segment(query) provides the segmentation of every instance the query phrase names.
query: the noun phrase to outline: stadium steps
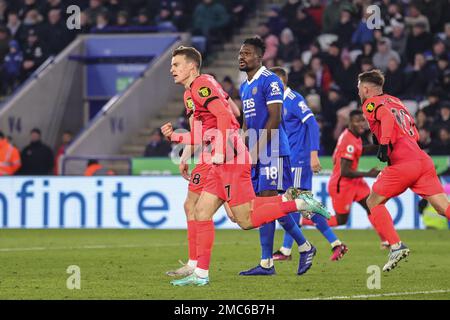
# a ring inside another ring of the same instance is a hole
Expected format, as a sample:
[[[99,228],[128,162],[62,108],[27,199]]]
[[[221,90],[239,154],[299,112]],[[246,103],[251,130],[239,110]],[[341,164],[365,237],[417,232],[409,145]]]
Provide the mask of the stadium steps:
[[[240,29],[238,34],[234,35],[230,42],[215,48],[213,55],[214,57],[207,66],[202,69],[202,73],[214,74],[220,82],[225,76],[229,76],[234,80],[237,87],[239,86],[240,73],[237,62],[239,50],[244,39],[255,36],[257,30],[258,24],[267,20],[266,14],[261,13],[257,13],[248,18],[244,26]],[[123,146],[120,154],[132,157],[138,157],[142,156],[144,152],[152,131],[156,128],[169,121],[176,125],[177,120],[183,112],[183,89],[179,92],[174,92],[173,100],[168,103],[167,108],[163,109],[158,116],[148,120],[148,128],[142,128],[137,135],[130,138],[129,143]],[[114,163],[109,167],[118,174],[126,174],[128,169],[128,165],[123,163]],[[282,4],[282,1],[270,0],[265,0],[258,3],[259,8],[258,12],[263,9],[266,13],[270,6],[277,3]]]

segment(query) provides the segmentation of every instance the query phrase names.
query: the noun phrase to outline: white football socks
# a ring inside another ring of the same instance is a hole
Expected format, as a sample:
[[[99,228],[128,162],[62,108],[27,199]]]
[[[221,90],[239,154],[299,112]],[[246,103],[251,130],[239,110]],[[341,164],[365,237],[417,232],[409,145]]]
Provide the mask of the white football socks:
[[[197,260],[191,260],[189,259],[187,263],[187,265],[193,268],[196,268],[197,266]]]
[[[194,271],[194,272],[198,277],[203,278],[207,278],[209,275],[209,270],[206,270],[196,267]]]
[[[311,250],[311,248],[312,248],[310,243],[307,240],[305,243],[298,247],[300,253],[301,252],[305,252]]]

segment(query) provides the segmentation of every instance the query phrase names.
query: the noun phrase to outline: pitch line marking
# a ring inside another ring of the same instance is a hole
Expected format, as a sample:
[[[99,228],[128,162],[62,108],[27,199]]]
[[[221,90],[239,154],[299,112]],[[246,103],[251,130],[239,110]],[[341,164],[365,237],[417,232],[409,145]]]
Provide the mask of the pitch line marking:
[[[54,250],[87,249],[103,249],[126,248],[142,248],[149,247],[147,248],[156,247],[177,247],[181,244],[148,244],[146,245],[92,245],[76,246],[54,247],[28,247],[6,248],[0,248],[0,252],[9,252],[32,251],[37,251]],[[219,242],[214,245],[230,245],[236,242]]]
[[[431,294],[446,293],[450,293],[450,289],[441,289],[443,290],[423,291],[410,292],[396,293],[387,293],[379,294],[363,295],[343,296],[321,297],[308,298],[300,299],[298,300],[332,300],[353,299],[361,299],[368,298],[387,297],[400,296],[409,295],[424,295]]]

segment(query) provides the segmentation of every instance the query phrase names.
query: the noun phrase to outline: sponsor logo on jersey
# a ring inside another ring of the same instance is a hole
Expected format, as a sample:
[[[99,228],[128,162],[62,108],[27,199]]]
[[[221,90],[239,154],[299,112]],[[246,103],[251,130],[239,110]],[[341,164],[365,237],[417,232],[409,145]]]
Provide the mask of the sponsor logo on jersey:
[[[200,96],[200,97],[205,98],[206,98],[210,96],[212,92],[210,88],[206,87],[201,87],[198,91],[198,92]]]
[[[256,88],[255,86],[252,90],[252,94],[255,95],[257,94],[258,90],[257,86]]]
[[[278,82],[273,82],[270,84],[271,88],[271,96],[277,95],[281,95],[281,90],[279,86]]]
[[[372,102],[371,102],[367,104],[366,107],[367,112],[371,113],[372,112],[373,112],[375,108],[375,104]]]
[[[302,101],[299,103],[299,107],[301,108],[302,113],[304,113],[308,111],[308,107],[304,101]]]
[[[186,108],[189,110],[193,111],[195,108],[194,102],[193,101],[191,97],[189,97],[188,99],[187,97],[186,104]]]

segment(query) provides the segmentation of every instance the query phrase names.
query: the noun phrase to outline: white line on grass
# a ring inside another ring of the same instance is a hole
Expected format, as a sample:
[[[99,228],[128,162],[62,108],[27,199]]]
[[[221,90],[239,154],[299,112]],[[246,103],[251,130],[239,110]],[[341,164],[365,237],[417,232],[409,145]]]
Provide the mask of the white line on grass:
[[[134,248],[157,247],[169,247],[180,246],[180,244],[171,243],[173,244],[158,244],[136,245],[92,245],[76,246],[54,247],[27,247],[5,248],[0,248],[0,252],[10,252],[31,251],[59,250],[82,249],[103,249],[126,248]],[[233,244],[236,242],[218,242],[213,245],[228,245]],[[242,242],[238,243],[242,245]]]
[[[442,289],[444,290],[422,291],[411,292],[393,293],[373,294],[367,295],[363,295],[343,296],[321,297],[308,298],[300,299],[298,300],[331,300],[354,299],[376,298],[381,297],[388,297],[416,295],[424,295],[433,294],[446,293],[450,293],[450,289]]]

